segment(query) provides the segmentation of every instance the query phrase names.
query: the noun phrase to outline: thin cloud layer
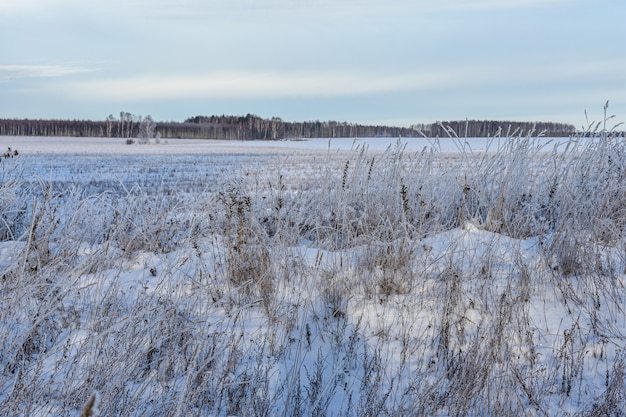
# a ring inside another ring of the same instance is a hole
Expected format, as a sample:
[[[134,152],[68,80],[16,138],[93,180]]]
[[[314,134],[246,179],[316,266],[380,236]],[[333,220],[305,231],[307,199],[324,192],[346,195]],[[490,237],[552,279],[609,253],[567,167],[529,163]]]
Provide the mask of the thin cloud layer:
[[[293,0],[288,2],[281,0],[135,0],[92,0],[87,4],[79,0],[22,0],[18,1],[0,0],[0,15],[10,16],[15,15],[33,14],[57,10],[70,9],[74,12],[86,13],[91,12],[104,13],[108,16],[114,16],[121,12],[137,17],[186,18],[195,18],[223,14],[257,14],[266,12],[301,13],[306,17],[312,14],[327,15],[344,12],[354,15],[373,13],[386,14],[401,11],[409,13],[419,12],[424,13],[438,13],[472,11],[491,11],[501,9],[518,9],[543,8],[558,5],[568,6],[581,0],[440,0],[436,2],[428,0]]]
[[[41,78],[60,77],[82,73],[91,72],[95,70],[89,68],[73,65],[59,65],[50,64],[46,65],[0,65],[0,82],[20,78]]]
[[[93,100],[114,101],[174,100],[206,98],[282,98],[335,97],[393,93],[411,91],[451,90],[464,87],[472,88],[509,86],[522,84],[527,85],[546,85],[568,81],[576,82],[589,77],[617,76],[626,73],[626,58],[595,62],[583,62],[575,66],[566,63],[538,66],[533,63],[512,65],[507,71],[488,65],[461,65],[450,68],[434,68],[413,72],[381,74],[364,70],[340,71],[244,71],[238,70],[181,74],[145,74],[137,76],[56,83],[47,87],[59,93],[77,97],[88,94]],[[51,66],[30,69],[32,75],[49,76],[69,74],[82,68],[59,68]],[[28,74],[29,67],[22,72]]]
[[[427,74],[380,75],[363,72],[297,72],[285,73],[271,72],[232,71],[224,72],[184,75],[145,75],[127,78],[65,83],[57,89],[75,95],[90,94],[92,98],[111,101],[120,100],[183,99],[208,98],[231,98],[235,97],[246,98],[315,97],[330,97],[386,93],[418,88],[436,88],[451,81],[452,74],[437,73]]]

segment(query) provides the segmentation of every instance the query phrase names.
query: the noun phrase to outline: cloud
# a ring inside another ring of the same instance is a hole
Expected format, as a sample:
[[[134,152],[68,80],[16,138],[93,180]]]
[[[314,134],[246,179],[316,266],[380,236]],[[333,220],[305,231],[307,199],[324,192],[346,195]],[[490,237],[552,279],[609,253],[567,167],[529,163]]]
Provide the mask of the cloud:
[[[459,88],[499,88],[503,87],[548,88],[567,82],[587,82],[591,80],[614,79],[626,72],[626,60],[616,59],[601,61],[591,61],[573,64],[569,62],[535,63],[531,62],[500,65],[462,65],[426,68],[420,70],[400,72],[378,72],[359,68],[348,70],[265,71],[243,70],[174,74],[143,74],[117,78],[101,78],[90,80],[56,82],[46,87],[56,94],[83,97],[87,96],[100,101],[131,101],[182,99],[339,97],[416,91],[453,91]],[[84,72],[85,68],[77,67],[26,67],[21,73],[42,76],[66,75],[75,72]]]
[[[232,71],[200,74],[176,75],[148,75],[117,79],[110,79],[64,83],[62,86],[56,86],[60,91],[76,96],[88,95],[93,98],[108,101],[124,100],[133,101],[162,99],[223,98],[252,98],[267,97],[272,98],[349,96],[400,91],[417,88],[431,88],[449,82],[452,75],[444,72],[425,74],[378,74],[354,71],[307,71],[283,73],[276,72]]]
[[[431,0],[294,0],[287,2],[280,0],[213,0],[209,1],[199,0],[91,0],[88,4],[79,0],[0,0],[0,15],[11,15],[44,14],[66,9],[73,12],[78,11],[119,16],[119,12],[136,17],[181,18],[194,18],[227,14],[255,14],[267,12],[294,13],[308,15],[313,14],[326,16],[337,13],[352,15],[388,13],[443,12],[530,8],[572,3],[577,0],[442,0],[435,2]]]
[[[437,11],[482,11],[506,9],[522,9],[542,7],[547,7],[555,5],[561,5],[574,2],[571,0],[487,0],[473,1],[451,0],[434,3],[430,6],[425,6]]]
[[[38,78],[59,77],[81,73],[91,72],[95,70],[75,65],[0,65],[0,82],[6,82],[12,79],[23,78]]]
[[[18,15],[44,12],[50,10],[66,8],[71,8],[80,5],[80,0],[22,0],[18,1],[10,0],[0,0],[0,15]]]

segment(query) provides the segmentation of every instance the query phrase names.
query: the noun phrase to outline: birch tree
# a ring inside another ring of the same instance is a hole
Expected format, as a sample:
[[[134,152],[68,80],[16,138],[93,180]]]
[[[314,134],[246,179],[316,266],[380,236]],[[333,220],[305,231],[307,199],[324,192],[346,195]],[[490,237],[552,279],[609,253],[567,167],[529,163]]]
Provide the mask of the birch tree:
[[[148,144],[155,136],[156,124],[150,115],[148,115],[143,118],[138,115],[139,127],[138,143],[143,144]]]

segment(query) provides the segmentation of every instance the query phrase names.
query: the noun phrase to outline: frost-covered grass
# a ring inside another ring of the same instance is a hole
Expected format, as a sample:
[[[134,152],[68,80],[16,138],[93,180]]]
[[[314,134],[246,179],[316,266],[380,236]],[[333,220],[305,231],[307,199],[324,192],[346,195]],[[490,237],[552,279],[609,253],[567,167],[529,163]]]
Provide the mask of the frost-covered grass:
[[[401,142],[383,152],[358,146],[349,151],[317,150],[220,153],[74,154],[29,153],[0,162],[0,415],[241,416],[398,416],[621,415],[626,407],[626,246],[626,143],[609,132],[598,131],[592,139],[575,138],[562,145],[531,136],[512,136],[484,142],[486,150],[473,150],[461,140],[448,138],[455,152],[444,151],[436,142],[419,151],[408,151]]]

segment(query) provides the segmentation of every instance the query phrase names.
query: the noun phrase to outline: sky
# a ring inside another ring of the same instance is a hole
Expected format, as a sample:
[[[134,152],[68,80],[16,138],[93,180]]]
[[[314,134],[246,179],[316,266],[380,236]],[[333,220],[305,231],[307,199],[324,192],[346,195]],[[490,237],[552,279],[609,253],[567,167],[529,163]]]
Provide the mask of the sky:
[[[330,120],[399,126],[466,119],[564,122],[582,128],[603,118],[603,106],[607,100],[615,121],[626,121],[626,0],[113,0],[0,0],[0,118],[47,118],[104,120],[110,113],[117,117],[121,111],[150,116],[159,121],[180,121],[198,115],[255,115],[293,121]]]

